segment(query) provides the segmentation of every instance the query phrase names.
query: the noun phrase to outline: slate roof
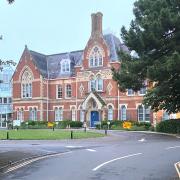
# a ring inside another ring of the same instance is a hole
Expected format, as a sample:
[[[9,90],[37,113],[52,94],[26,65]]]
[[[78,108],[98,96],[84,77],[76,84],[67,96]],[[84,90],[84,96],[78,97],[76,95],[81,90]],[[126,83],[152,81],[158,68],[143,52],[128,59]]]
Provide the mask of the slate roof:
[[[39,70],[42,75],[42,76],[47,78],[47,73],[48,75],[47,70],[47,62],[46,55],[33,51],[30,51],[31,55],[32,55],[33,61],[34,62],[36,66]]]
[[[33,61],[39,70],[43,77],[51,79],[67,77],[73,76],[74,74],[74,66],[81,65],[82,63],[83,54],[83,50],[78,50],[80,51],[75,51],[64,53],[55,54],[51,55],[45,55],[34,51],[30,51],[31,54],[33,58]],[[117,60],[119,59],[118,56],[117,51],[119,51],[121,49],[127,52],[129,52],[128,48],[120,42],[120,41],[117,37],[112,34],[108,34],[103,36],[106,43],[110,51],[110,56],[109,58],[111,62],[119,61]],[[63,73],[62,75],[61,71],[60,62],[64,59],[70,59],[71,63],[71,67],[70,65],[71,71],[68,73]]]

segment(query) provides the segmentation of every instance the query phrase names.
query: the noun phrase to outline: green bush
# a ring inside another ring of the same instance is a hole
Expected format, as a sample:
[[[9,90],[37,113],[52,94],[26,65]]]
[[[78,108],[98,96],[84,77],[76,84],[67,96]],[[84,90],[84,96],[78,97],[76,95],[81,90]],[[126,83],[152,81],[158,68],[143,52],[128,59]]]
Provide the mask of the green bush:
[[[127,122],[131,122],[132,124],[132,128],[129,130],[149,130],[151,126],[152,125],[148,122],[139,122],[131,120],[126,120],[128,121]],[[109,128],[115,130],[122,130],[124,129],[122,124],[127,121],[125,121],[117,120],[112,120],[114,121],[109,121],[110,123]],[[108,125],[107,124],[108,121],[102,121],[101,124],[101,129],[107,129]],[[100,129],[100,125],[98,123],[96,126],[97,129]]]
[[[67,128],[69,126],[72,128],[81,128],[83,124],[82,122],[78,121],[62,120],[64,121],[59,121],[58,126],[56,127],[63,129]]]
[[[157,125],[156,129],[158,132],[171,133],[176,134],[176,133],[180,134],[180,119],[172,119],[170,120],[162,121]]]
[[[79,121],[70,121],[70,127],[75,128],[81,128],[83,125],[83,123]]]
[[[70,125],[70,120],[62,120],[64,121],[59,121],[57,127],[63,129],[64,129],[68,126]]]
[[[145,129],[145,130],[149,130],[151,126],[151,123],[149,122],[133,122],[133,126],[142,127],[146,128]]]
[[[31,129],[42,129],[47,128],[47,123],[49,122],[45,121],[30,121],[32,120],[28,121],[22,122],[20,128],[23,129],[28,129],[26,128]]]
[[[104,120],[105,121],[101,121],[101,125],[99,124],[96,125],[96,128],[99,129],[100,129],[101,126],[101,129],[107,129],[108,127],[107,121],[108,122],[110,122],[109,127],[111,130],[112,126],[114,130],[114,127],[120,127],[118,126],[122,127],[122,125],[123,121],[117,120],[110,121]]]

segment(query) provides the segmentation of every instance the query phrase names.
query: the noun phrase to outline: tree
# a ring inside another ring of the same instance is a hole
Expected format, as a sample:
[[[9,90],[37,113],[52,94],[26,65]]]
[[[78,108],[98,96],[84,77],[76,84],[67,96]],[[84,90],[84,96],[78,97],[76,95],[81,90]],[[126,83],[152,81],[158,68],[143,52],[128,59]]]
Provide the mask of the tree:
[[[163,109],[170,113],[175,113],[180,111],[180,0],[139,0],[134,3],[133,12],[135,16],[135,19],[131,21],[129,31],[124,27],[121,28],[121,36],[125,44],[126,44],[130,51],[135,51],[136,56],[123,52],[119,52],[121,59],[121,66],[118,70],[113,68],[113,77],[117,82],[121,91],[125,91],[126,89],[131,88],[136,91],[145,86],[145,80],[150,81],[151,86],[144,98],[143,104],[150,106],[155,111]]]
[[[12,3],[16,0],[7,0],[10,5]]]

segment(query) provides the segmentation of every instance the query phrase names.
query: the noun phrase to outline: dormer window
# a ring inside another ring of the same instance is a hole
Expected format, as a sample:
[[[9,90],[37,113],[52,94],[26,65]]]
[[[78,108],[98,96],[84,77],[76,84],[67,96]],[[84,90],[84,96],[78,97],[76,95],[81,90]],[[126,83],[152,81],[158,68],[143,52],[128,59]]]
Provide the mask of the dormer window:
[[[61,61],[61,73],[66,73],[70,72],[70,60],[69,59],[65,59]]]
[[[89,59],[89,66],[92,67],[98,67],[103,65],[103,61],[102,54],[100,48],[98,48],[97,46],[93,48],[90,54]]]

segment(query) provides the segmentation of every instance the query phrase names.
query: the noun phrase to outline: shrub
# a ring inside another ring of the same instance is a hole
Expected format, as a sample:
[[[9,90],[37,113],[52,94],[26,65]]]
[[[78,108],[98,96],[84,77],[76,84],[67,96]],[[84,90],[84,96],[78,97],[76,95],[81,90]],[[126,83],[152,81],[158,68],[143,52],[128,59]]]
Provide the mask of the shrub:
[[[70,121],[70,127],[77,128],[81,128],[83,124],[82,122],[78,121]]]
[[[139,127],[144,127],[146,129],[144,130],[149,130],[151,126],[151,123],[149,122],[133,122],[133,125]]]
[[[56,127],[63,129],[67,128],[67,126],[69,126],[73,128],[81,128],[83,124],[82,122],[78,121],[62,120],[64,121],[59,121],[58,126]]]
[[[156,129],[158,132],[173,133],[173,134],[180,133],[180,119],[172,119],[170,120],[162,121],[157,125]]]
[[[105,121],[101,121],[101,125],[99,124],[96,125],[96,128],[99,129],[100,129],[101,126],[101,129],[107,129],[108,127],[107,121],[108,122],[110,122],[109,126],[110,130],[111,128],[114,129],[114,127],[120,127],[118,126],[122,127],[122,125],[123,121],[115,120],[111,121],[103,120]]]
[[[47,123],[49,122],[45,121],[25,121],[27,122],[22,122],[20,128],[23,129],[28,129],[26,128],[33,129],[42,129],[47,128]]]

